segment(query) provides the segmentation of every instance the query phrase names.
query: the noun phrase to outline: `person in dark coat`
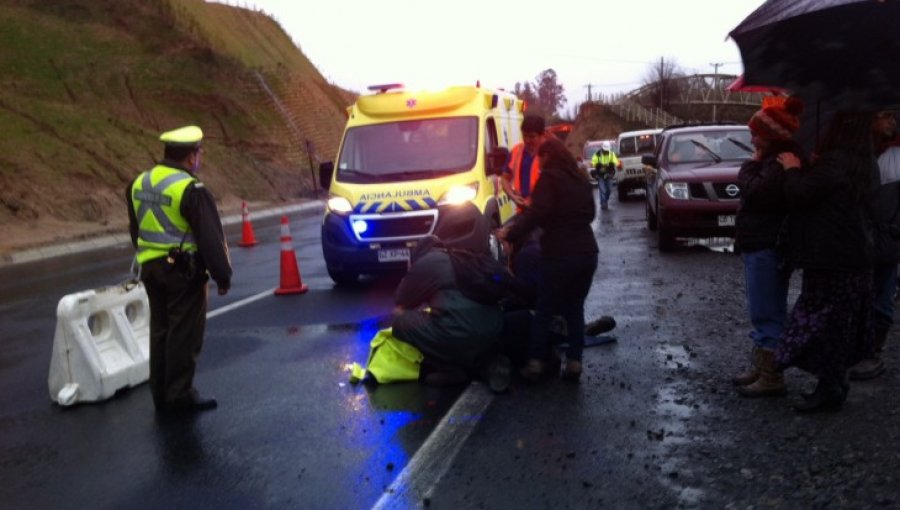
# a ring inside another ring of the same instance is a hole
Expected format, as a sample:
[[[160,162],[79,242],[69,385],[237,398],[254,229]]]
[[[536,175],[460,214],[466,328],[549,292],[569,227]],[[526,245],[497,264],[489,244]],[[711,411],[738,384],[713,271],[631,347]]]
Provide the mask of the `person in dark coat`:
[[[818,381],[814,392],[793,407],[799,412],[839,411],[844,403],[849,386],[846,381],[847,369],[871,352],[872,339],[869,321],[872,306],[873,214],[871,208],[878,185],[878,168],[874,157],[871,132],[872,114],[838,112],[830,123],[816,159],[810,166],[802,167],[799,158],[790,153],[781,154],[778,159],[786,171],[784,190],[790,207],[783,239],[788,261],[794,267],[803,270],[801,293],[792,309],[782,340],[775,354],[779,368],[797,367],[815,376]]]
[[[875,211],[875,246],[873,276],[874,298],[872,312],[872,324],[874,339],[874,351],[862,361],[851,368],[848,375],[851,380],[866,380],[875,378],[881,375],[885,369],[881,354],[889,332],[893,324],[894,306],[894,296],[896,289],[897,265],[900,260],[900,147],[898,143],[894,113],[890,111],[877,112],[873,125],[873,134],[877,152],[880,180]]]
[[[591,223],[596,213],[595,204],[587,174],[579,168],[574,158],[561,141],[551,138],[544,141],[537,150],[541,168],[541,177],[534,189],[530,206],[498,232],[501,240],[514,245],[522,245],[536,228],[540,228],[542,232],[540,240],[540,275],[529,346],[529,360],[519,373],[527,380],[535,381],[541,378],[552,355],[553,317],[558,314],[565,322],[564,336],[568,345],[563,376],[564,380],[579,381],[582,371],[582,354],[584,343],[584,303],[590,289],[597,265],[598,249]]]
[[[785,170],[776,159],[780,153],[790,152],[802,160],[802,150],[793,137],[799,127],[799,116],[803,109],[803,103],[798,99],[790,97],[782,104],[764,108],[756,112],[748,123],[752,136],[751,140],[756,150],[751,159],[743,163],[738,175],[738,180],[741,191],[741,203],[736,217],[735,250],[741,254],[744,266],[747,306],[753,328],[749,335],[753,343],[750,368],[732,379],[741,395],[751,397],[776,396],[785,395],[783,373],[775,369],[774,352],[779,345],[787,316],[788,287],[791,271],[781,260],[776,250],[777,239],[789,207],[783,189]]]
[[[503,313],[499,305],[484,304],[467,297],[460,289],[448,249],[463,250],[490,257],[489,243],[490,225],[487,218],[470,202],[459,206],[452,206],[441,211],[434,236],[426,238],[412,251],[410,268],[395,291],[395,308],[392,326],[395,338],[414,346],[423,353],[422,378],[425,382],[444,385],[462,383],[481,372],[490,357],[497,352],[499,335],[503,325]],[[494,385],[496,392],[504,389]]]

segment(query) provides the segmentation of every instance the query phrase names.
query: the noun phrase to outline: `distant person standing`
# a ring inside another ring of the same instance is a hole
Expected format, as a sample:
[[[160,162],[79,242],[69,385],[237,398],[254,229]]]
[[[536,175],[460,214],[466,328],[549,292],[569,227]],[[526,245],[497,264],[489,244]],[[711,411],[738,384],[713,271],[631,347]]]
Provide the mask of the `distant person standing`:
[[[530,204],[531,196],[540,176],[540,168],[537,156],[537,150],[544,138],[545,122],[542,117],[534,115],[526,115],[521,125],[522,142],[517,143],[512,149],[501,178],[501,187],[517,206],[517,212],[521,212]]]
[[[616,155],[611,149],[611,145],[609,141],[603,141],[600,150],[596,152],[592,159],[592,164],[598,175],[597,177],[601,210],[608,210],[608,204],[611,193],[612,181],[615,175],[616,168],[620,165]]]
[[[160,139],[164,144],[164,159],[153,168],[140,174],[129,186],[126,193],[131,239],[137,250],[136,260],[141,266],[141,279],[146,288],[150,306],[150,387],[157,411],[201,411],[216,408],[216,399],[201,397],[193,385],[196,363],[202,347],[207,311],[207,282],[210,276],[216,281],[219,296],[226,294],[230,288],[232,272],[227,244],[213,197],[196,176],[201,162],[203,133],[199,127],[188,126],[161,134]]]

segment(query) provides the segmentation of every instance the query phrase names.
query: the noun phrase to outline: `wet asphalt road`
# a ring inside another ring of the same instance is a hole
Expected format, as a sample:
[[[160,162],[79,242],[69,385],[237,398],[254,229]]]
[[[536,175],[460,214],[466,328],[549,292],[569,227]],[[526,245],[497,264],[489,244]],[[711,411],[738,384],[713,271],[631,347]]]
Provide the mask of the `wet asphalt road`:
[[[348,384],[344,364],[365,359],[368,340],[389,308],[395,279],[375,279],[349,290],[333,288],[321,262],[316,214],[292,216],[292,232],[303,279],[311,290],[305,296],[266,297],[210,319],[196,386],[220,399],[220,408],[187,421],[156,420],[145,384],[106,401],[63,410],[48,400],[46,380],[58,298],[67,293],[123,280],[128,267],[126,251],[80,256],[76,264],[56,260],[0,269],[0,440],[0,507],[7,508],[500,508],[900,508],[900,434],[898,416],[896,346],[888,343],[888,373],[879,380],[853,385],[845,410],[836,416],[795,416],[789,405],[812,381],[797,371],[788,371],[789,397],[750,401],[737,396],[727,382],[749,351],[740,258],[694,246],[661,256],[643,222],[643,201],[636,197],[601,214],[595,225],[601,248],[600,263],[586,309],[588,319],[607,313],[616,316],[618,341],[585,350],[586,374],[579,386],[553,381],[532,387],[516,382],[508,394],[495,397],[478,385],[452,389],[403,384],[370,388]],[[212,298],[211,310],[266,291],[278,284],[277,223],[256,224],[259,247],[232,250],[237,274],[232,294]],[[239,233],[230,230],[232,247]]]

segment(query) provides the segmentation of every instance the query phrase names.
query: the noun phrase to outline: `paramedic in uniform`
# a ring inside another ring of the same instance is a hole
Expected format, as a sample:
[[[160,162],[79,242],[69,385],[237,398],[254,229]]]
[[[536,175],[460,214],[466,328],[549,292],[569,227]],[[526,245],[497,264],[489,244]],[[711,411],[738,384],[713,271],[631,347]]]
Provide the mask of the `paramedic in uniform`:
[[[160,140],[165,144],[164,159],[153,168],[140,174],[127,189],[129,227],[150,305],[150,386],[156,411],[201,411],[216,408],[216,399],[201,397],[193,386],[196,364],[203,342],[207,308],[207,282],[210,277],[215,281],[220,295],[228,293],[232,274],[227,245],[213,197],[196,176],[202,153],[201,143],[203,135],[200,127],[188,126],[161,134]]]
[[[542,117],[534,115],[526,115],[521,125],[522,140],[511,149],[509,160],[503,170],[501,181],[502,188],[517,206],[517,212],[522,212],[523,208],[530,204],[530,195],[535,186],[540,175],[540,170],[537,155],[537,149],[544,138],[545,121]]]

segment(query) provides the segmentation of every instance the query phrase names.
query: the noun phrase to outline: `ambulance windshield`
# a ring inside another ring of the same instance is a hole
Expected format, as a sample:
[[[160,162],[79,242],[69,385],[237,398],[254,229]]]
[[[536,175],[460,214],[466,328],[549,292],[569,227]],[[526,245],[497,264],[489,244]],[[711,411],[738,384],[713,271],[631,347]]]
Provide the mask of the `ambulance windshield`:
[[[405,180],[427,179],[467,171],[474,167],[477,155],[478,119],[473,116],[409,120],[354,127],[347,130],[338,164],[336,180],[344,182],[365,183],[391,182]]]

